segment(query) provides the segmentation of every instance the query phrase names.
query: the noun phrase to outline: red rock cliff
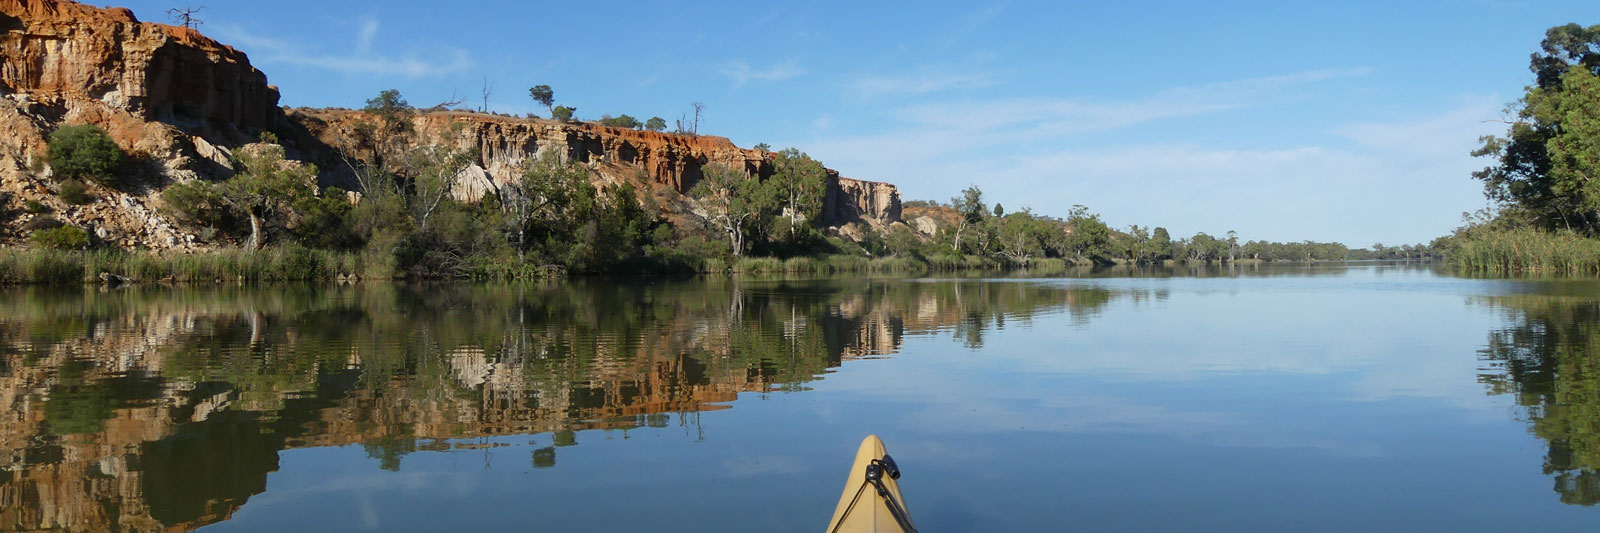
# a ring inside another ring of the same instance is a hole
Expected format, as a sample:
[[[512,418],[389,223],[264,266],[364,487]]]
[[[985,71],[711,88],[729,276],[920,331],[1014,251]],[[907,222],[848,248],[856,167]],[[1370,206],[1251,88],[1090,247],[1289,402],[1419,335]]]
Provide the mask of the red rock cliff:
[[[0,80],[5,92],[30,96],[35,101],[63,112],[82,101],[97,101],[148,120],[156,120],[183,126],[224,125],[252,130],[271,127],[281,112],[277,107],[278,93],[262,72],[251,66],[245,54],[186,28],[138,21],[130,10],[122,8],[102,9],[67,1],[49,0],[0,0],[0,47],[4,52]]]
[[[472,180],[462,191],[468,199],[476,199],[491,190],[516,180],[518,164],[552,151],[589,165],[602,180],[615,183],[630,181],[647,189],[668,190],[682,196],[695,185],[705,164],[718,164],[740,169],[753,176],[767,177],[774,171],[769,152],[739,148],[725,137],[680,135],[584,123],[572,123],[459,112],[419,113],[412,121],[420,143],[476,149],[480,155]],[[831,225],[852,223],[885,224],[900,221],[900,197],[895,185],[842,177],[830,170],[822,220]],[[375,118],[361,111],[323,110],[296,110],[289,115],[322,143],[365,158],[372,154],[359,143],[361,125],[375,123]]]

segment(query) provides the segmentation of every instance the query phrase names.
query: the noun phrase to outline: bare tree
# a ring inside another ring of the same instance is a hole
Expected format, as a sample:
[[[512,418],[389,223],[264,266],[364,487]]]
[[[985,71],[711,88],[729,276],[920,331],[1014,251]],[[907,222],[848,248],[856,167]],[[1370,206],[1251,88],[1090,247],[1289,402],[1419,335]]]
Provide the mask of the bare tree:
[[[182,26],[189,29],[193,29],[197,26],[204,23],[204,21],[194,16],[197,12],[207,9],[204,5],[197,7],[171,8],[165,12]]]
[[[457,96],[457,94],[453,91],[451,96],[447,99],[425,110],[425,112],[446,111],[463,103],[464,99]]]
[[[489,98],[492,92],[494,85],[488,81],[486,75],[483,82],[482,91],[483,104],[482,113],[489,113],[488,104]]]
[[[701,122],[702,114],[705,107],[704,103],[697,101],[690,103],[694,110],[694,114],[692,130],[692,135],[698,135],[698,129]]]

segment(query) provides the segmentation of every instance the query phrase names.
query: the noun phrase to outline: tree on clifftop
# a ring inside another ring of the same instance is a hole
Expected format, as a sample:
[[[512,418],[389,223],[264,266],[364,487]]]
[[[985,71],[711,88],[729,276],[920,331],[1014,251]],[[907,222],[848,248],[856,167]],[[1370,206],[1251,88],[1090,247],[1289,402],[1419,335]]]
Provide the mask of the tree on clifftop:
[[[555,106],[552,110],[552,118],[561,121],[571,121],[577,108],[573,107],[563,106]]]
[[[544,106],[554,115],[553,100],[553,91],[550,86],[541,84],[530,88],[529,92],[530,96],[535,102]]]
[[[1508,209],[1504,213],[1544,227],[1563,227],[1592,235],[1600,234],[1600,25],[1585,27],[1569,24],[1548,29],[1539,51],[1531,55],[1530,66],[1536,84],[1527,87],[1525,95],[1510,107],[1517,112],[1505,136],[1483,136],[1483,145],[1472,155],[1494,157],[1494,164],[1473,174],[1484,182],[1486,195]]]
[[[644,129],[651,131],[658,132],[665,130],[666,126],[664,119],[658,116],[653,116],[644,123]]]

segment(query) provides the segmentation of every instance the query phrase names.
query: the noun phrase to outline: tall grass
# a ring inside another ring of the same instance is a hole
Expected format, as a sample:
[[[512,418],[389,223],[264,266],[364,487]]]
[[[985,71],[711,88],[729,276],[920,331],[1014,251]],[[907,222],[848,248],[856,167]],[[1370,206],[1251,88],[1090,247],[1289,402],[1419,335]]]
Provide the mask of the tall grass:
[[[218,250],[187,254],[113,250],[79,251],[10,248],[0,249],[0,284],[59,284],[92,283],[110,280],[132,282],[216,282],[330,280],[348,277],[371,278],[359,254],[311,249],[293,245],[263,249],[254,253],[236,249]]]
[[[1549,232],[1526,228],[1510,229],[1481,229],[1457,238],[1456,248],[1449,259],[1466,269],[1494,272],[1551,272],[1581,274],[1600,274],[1600,239],[1587,238],[1565,232]]]
[[[917,258],[905,257],[872,257],[838,254],[819,258],[805,257],[796,257],[785,260],[771,257],[744,257],[735,261],[729,271],[739,274],[774,273],[797,273],[820,274],[843,273],[873,273],[918,274],[929,271],[928,263]]]

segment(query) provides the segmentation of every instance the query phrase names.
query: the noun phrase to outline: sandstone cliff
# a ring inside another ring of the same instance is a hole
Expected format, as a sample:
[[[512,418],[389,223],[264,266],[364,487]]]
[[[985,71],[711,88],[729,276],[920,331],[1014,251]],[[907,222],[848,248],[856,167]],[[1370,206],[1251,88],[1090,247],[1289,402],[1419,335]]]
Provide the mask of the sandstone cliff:
[[[474,201],[516,181],[520,165],[547,153],[555,153],[589,166],[598,181],[609,183],[631,183],[653,193],[661,206],[683,208],[684,196],[700,178],[705,164],[726,165],[764,179],[774,171],[770,152],[740,148],[724,137],[681,135],[585,123],[515,118],[467,112],[422,112],[411,119],[418,143],[475,149],[480,157],[461,177],[456,194],[461,200]],[[862,223],[874,226],[900,221],[900,196],[892,184],[845,178],[830,169],[822,219],[828,225]],[[362,144],[360,130],[364,125],[376,123],[376,118],[359,111],[319,109],[295,109],[288,116],[314,138],[300,142],[306,145],[325,145],[362,159],[374,157],[371,148]]]
[[[195,242],[155,211],[158,187],[172,180],[227,177],[232,171],[224,146],[249,141],[257,131],[284,125],[276,88],[268,85],[264,74],[250,65],[245,54],[190,29],[138,21],[127,8],[102,9],[62,0],[0,0],[0,167],[0,194],[8,194],[18,202],[32,200],[50,208],[56,217],[85,228],[114,244],[160,248],[190,248]],[[85,206],[68,205],[51,192],[54,184],[43,161],[46,136],[61,124],[95,124],[105,129],[136,162],[128,170],[140,185],[119,190],[94,186],[90,193],[96,200]],[[0,232],[0,243],[18,238],[18,232]]]
[[[0,0],[0,167],[0,215],[0,245],[25,243],[25,225],[38,215],[19,212],[26,201],[48,208],[50,216],[86,229],[105,242],[126,247],[189,250],[208,245],[160,214],[160,190],[170,183],[197,179],[214,180],[230,178],[235,170],[231,151],[270,130],[287,142],[291,157],[318,164],[321,184],[356,189],[344,160],[372,157],[357,140],[356,128],[371,118],[362,112],[342,110],[285,110],[278,107],[278,91],[244,53],[187,28],[141,21],[124,8],[98,8],[66,0]],[[419,113],[414,120],[419,142],[475,148],[481,157],[459,178],[458,198],[474,201],[514,180],[517,164],[551,150],[587,165],[598,182],[632,182],[654,197],[654,204],[680,215],[694,209],[684,193],[694,186],[705,164],[737,167],[758,178],[772,174],[771,154],[737,147],[726,138],[669,134],[598,125],[454,112]],[[59,184],[44,160],[46,136],[63,124],[100,125],[131,157],[129,184],[115,189],[91,184],[89,204],[72,206],[59,198]],[[823,222],[836,226],[856,223],[879,226],[900,221],[899,193],[893,185],[845,178],[830,170]]]

